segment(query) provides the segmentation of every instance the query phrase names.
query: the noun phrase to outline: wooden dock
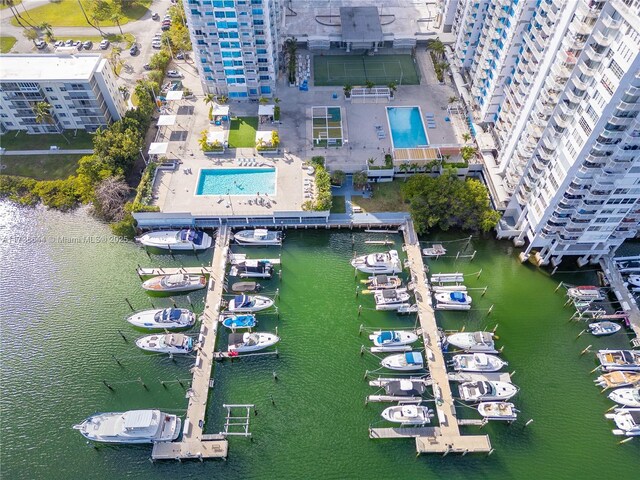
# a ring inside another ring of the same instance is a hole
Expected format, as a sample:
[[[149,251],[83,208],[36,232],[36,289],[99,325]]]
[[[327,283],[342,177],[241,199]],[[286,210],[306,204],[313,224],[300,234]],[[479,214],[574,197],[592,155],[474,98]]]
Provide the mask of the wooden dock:
[[[229,227],[221,226],[218,231],[212,263],[209,269],[210,279],[206,296],[200,332],[201,345],[192,371],[193,375],[191,386],[192,395],[189,400],[186,417],[183,426],[183,433],[181,442],[167,442],[155,444],[152,453],[152,459],[173,459],[178,460],[189,459],[226,458],[228,450],[228,443],[226,439],[217,435],[207,435],[203,434],[212,368],[215,358],[214,354],[216,338],[219,325],[218,321],[223,291],[225,272],[228,255],[230,232]]]

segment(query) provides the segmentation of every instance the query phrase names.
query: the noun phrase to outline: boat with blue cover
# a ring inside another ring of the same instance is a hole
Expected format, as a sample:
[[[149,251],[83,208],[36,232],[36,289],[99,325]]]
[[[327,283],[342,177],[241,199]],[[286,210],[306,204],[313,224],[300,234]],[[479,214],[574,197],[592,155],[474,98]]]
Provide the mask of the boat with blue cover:
[[[400,345],[408,345],[418,340],[418,336],[415,332],[399,330],[391,330],[387,331],[374,331],[369,337],[373,342],[376,347],[394,347]]]
[[[274,305],[274,301],[268,297],[257,295],[253,296],[241,295],[237,295],[229,302],[228,311],[233,312],[255,312],[266,309]]]
[[[238,329],[248,329],[252,328],[256,326],[257,321],[254,315],[238,315],[223,317],[222,323],[225,327],[233,330]]]
[[[136,238],[136,241],[147,247],[152,247],[169,250],[185,250],[190,251],[199,250],[203,250],[211,247],[213,238],[204,232],[191,229],[183,229],[181,230],[167,230],[163,231],[149,232],[141,236]]]
[[[424,366],[424,361],[421,352],[413,351],[409,352],[387,356],[380,363],[384,367],[392,370],[407,371],[421,370]]]
[[[440,304],[452,305],[457,306],[470,306],[472,302],[472,298],[464,291],[452,291],[448,292],[444,292],[436,293],[435,296],[436,301]]]

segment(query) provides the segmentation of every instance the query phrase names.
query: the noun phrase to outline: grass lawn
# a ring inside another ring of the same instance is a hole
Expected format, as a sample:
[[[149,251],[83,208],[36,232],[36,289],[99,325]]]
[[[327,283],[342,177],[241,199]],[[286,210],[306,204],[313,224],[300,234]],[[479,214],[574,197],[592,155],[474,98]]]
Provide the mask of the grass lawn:
[[[66,178],[74,174],[77,168],[78,161],[83,155],[73,155],[51,154],[49,155],[32,155],[0,156],[0,173],[8,175],[14,175],[28,177],[38,180],[53,180]]]
[[[255,146],[255,139],[259,121],[258,117],[238,117],[231,119],[229,136],[228,140],[230,148],[249,148]]]
[[[14,37],[10,36],[0,36],[0,53],[8,53],[16,42],[18,40]]]
[[[9,5],[2,3],[4,4],[0,4],[0,10],[2,10],[6,8],[8,8]],[[13,3],[16,6],[20,4],[22,0],[14,0]]]
[[[89,26],[78,4],[77,0],[60,0],[59,2],[46,4],[28,11],[28,19],[35,24],[46,22],[55,27],[67,26],[71,27],[76,26],[85,27]],[[152,0],[138,0],[131,8],[123,8],[123,16],[120,20],[120,24],[123,25],[133,20],[137,20],[147,12]],[[116,26],[115,22],[109,21],[104,21],[99,26]],[[88,11],[91,3],[87,0],[82,0],[83,7]],[[14,17],[10,23],[15,26],[19,26]],[[25,16],[22,10],[20,13]]]
[[[399,181],[379,183],[372,184],[373,194],[371,198],[365,198],[358,196],[352,196],[352,203],[362,208],[366,212],[395,212],[408,211],[408,204],[405,204],[400,193],[400,189],[403,182]]]
[[[126,44],[126,48],[130,48],[136,41],[136,37],[130,33],[125,33],[124,35],[116,34],[106,34],[104,37],[112,43],[120,43],[124,42]]]
[[[332,199],[332,206],[330,212],[331,213],[346,213],[346,205],[345,196],[333,196]]]
[[[48,150],[50,146],[56,145],[62,149],[93,149],[93,135],[83,131],[77,131],[69,130],[64,132],[64,136],[69,140],[69,144],[61,134],[36,134],[30,135],[20,131],[16,136],[16,132],[10,132],[0,135],[0,147],[10,150]]]

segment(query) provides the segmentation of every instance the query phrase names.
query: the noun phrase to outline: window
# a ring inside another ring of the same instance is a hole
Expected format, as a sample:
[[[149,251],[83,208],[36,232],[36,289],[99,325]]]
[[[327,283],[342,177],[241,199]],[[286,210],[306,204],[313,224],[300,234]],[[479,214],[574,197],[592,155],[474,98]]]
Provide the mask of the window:
[[[54,89],[50,87],[46,87],[45,90],[45,91],[50,92],[54,91],[52,90]]]
[[[611,60],[609,67],[616,77],[619,79],[624,75],[624,71],[622,69],[615,61],[616,60]]]

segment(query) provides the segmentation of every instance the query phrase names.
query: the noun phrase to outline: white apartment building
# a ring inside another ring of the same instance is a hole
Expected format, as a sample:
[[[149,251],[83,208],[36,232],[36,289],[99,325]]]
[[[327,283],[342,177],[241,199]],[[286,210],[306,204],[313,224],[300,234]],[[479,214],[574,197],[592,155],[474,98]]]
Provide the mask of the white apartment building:
[[[80,129],[92,132],[101,127],[121,118],[127,108],[122,96],[118,90],[113,71],[107,60],[96,54],[79,54],[75,55],[61,54],[44,55],[25,54],[0,55],[0,131],[25,130],[30,133],[40,133],[55,132],[65,129]],[[34,108],[38,102],[50,103],[53,123],[37,123]]]
[[[452,60],[455,65],[463,71],[471,67],[477,47],[478,47],[487,15],[487,10],[492,0],[458,0],[453,20],[453,29],[456,39],[453,50],[455,56]],[[445,6],[445,18],[449,17],[454,3],[450,2]]]
[[[280,2],[276,0],[184,0],[183,2],[194,54],[202,86],[205,92],[227,96],[231,99],[239,100],[273,96],[278,72],[279,27],[282,16]]]

